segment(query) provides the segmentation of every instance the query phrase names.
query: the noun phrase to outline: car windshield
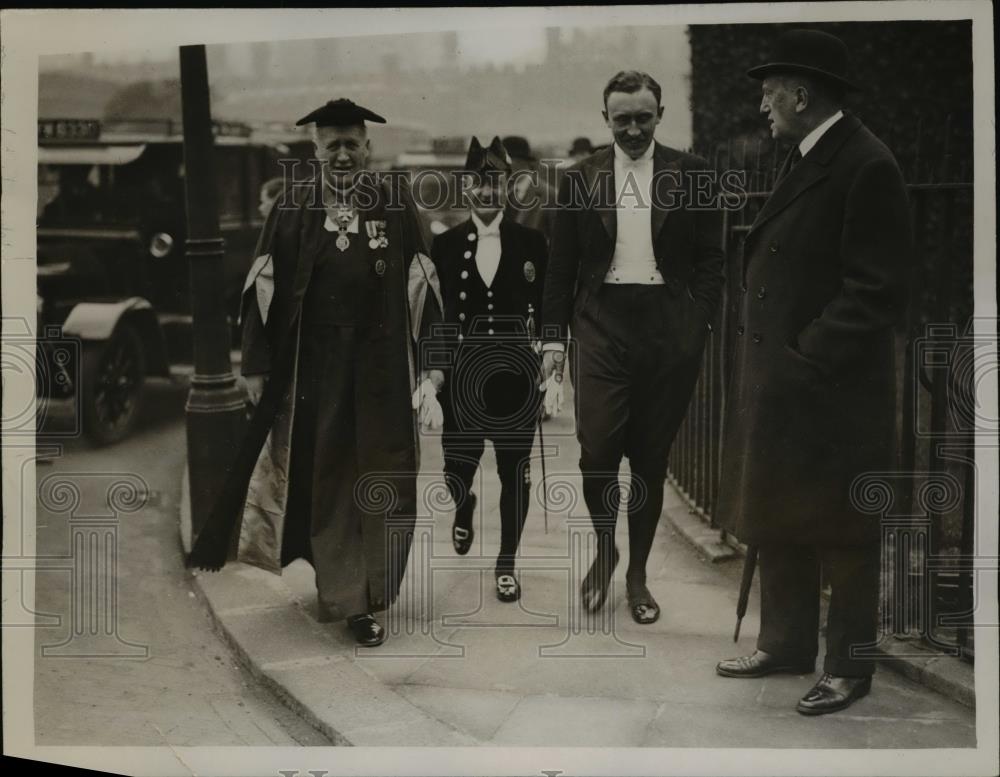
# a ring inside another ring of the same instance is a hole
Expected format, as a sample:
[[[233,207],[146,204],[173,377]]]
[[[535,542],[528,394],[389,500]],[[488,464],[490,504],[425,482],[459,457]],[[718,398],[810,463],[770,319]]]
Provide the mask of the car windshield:
[[[88,159],[86,154],[79,154],[80,160],[73,163],[40,163],[38,169],[38,222],[40,227],[85,227],[138,226],[153,217],[174,216],[183,205],[183,192],[180,174],[180,148],[174,154],[153,153],[149,150],[124,164],[95,162],[97,152]]]

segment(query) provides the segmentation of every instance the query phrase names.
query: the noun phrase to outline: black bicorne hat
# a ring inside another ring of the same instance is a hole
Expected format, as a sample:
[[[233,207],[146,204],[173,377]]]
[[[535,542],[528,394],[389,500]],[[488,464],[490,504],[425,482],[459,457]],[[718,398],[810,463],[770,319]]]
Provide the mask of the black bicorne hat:
[[[348,126],[363,125],[365,121],[384,124],[386,119],[370,110],[345,98],[330,101],[297,121],[296,126],[314,123],[319,127],[326,126]]]
[[[510,156],[500,138],[495,136],[488,147],[483,147],[476,136],[472,138],[465,163],[465,169],[474,172],[481,173],[488,169],[496,170],[507,173],[511,173],[512,167]]]
[[[747,75],[755,79],[761,80],[775,74],[788,73],[799,73],[825,79],[846,89],[855,91],[860,89],[848,77],[848,51],[846,45],[837,37],[819,30],[805,29],[794,29],[781,34],[776,40],[771,56],[765,64],[754,67],[747,71]]]

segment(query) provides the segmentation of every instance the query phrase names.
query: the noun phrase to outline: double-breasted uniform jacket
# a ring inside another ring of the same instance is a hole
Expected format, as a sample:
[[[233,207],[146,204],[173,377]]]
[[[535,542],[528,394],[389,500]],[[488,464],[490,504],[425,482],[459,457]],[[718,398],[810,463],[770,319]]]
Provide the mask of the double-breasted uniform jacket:
[[[544,234],[507,218],[506,214],[500,224],[501,255],[493,282],[487,286],[478,269],[476,259],[479,242],[475,222],[470,218],[434,238],[431,251],[441,285],[446,326],[444,339],[449,351],[444,398],[453,430],[473,435],[534,428],[537,413],[539,358],[533,346],[539,334],[542,311],[542,292],[549,256]]]
[[[700,178],[692,173],[710,170],[706,160],[656,143],[653,155],[653,187],[651,225],[655,263],[665,282],[664,293],[672,302],[666,306],[677,362],[685,362],[701,352],[707,332],[719,302],[724,281],[721,214],[714,199],[715,187],[706,176],[700,182],[707,187],[700,192],[694,190]],[[571,166],[563,176],[558,193],[559,207],[554,220],[551,259],[545,281],[543,335],[546,342],[565,342],[572,316],[588,305],[598,294],[614,255],[617,226],[613,144]]]
[[[326,218],[318,178],[309,185],[289,187],[268,216],[256,250],[257,259],[249,275],[243,299],[243,373],[270,376],[248,430],[204,531],[196,540],[188,563],[214,569],[224,563],[226,546],[236,537],[238,560],[280,573],[286,508],[289,496],[289,471],[297,392],[296,381],[305,300],[317,261]],[[385,590],[391,602],[403,570],[387,571],[385,521],[399,515],[398,524],[411,523],[416,501],[415,482],[419,456],[416,417],[410,402],[419,374],[419,345],[441,320],[440,292],[433,264],[425,254],[415,207],[406,187],[393,194],[371,181],[374,204],[360,219],[384,225],[372,240],[364,227],[350,239],[364,242],[372,274],[371,296],[357,312],[365,317],[358,329],[358,357],[352,367],[357,388],[354,412],[364,435],[359,437],[356,455],[360,489],[368,485],[374,497],[359,500],[370,587],[377,600]],[[390,500],[383,499],[387,490],[394,492]],[[399,200],[403,208],[387,206]]]
[[[736,308],[731,334],[736,346],[724,420],[724,445],[719,500],[714,513],[717,523],[745,542],[858,544],[878,538],[878,516],[870,514],[870,495],[864,494],[864,474],[883,472],[892,464],[895,423],[894,325],[904,313],[906,277],[912,254],[910,213],[903,179],[892,153],[854,116],[846,112],[778,183],[743,240],[738,287],[732,290]]]

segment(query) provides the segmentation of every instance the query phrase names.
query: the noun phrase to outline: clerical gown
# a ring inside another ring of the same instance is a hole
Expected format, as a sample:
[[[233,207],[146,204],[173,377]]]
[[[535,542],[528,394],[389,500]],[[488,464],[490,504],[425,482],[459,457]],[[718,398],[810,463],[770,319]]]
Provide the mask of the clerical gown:
[[[419,464],[417,419],[410,400],[420,375],[419,353],[441,316],[440,291],[434,267],[426,255],[415,208],[404,186],[392,192],[384,185],[368,185],[373,207],[358,210],[357,230],[346,234],[348,245],[341,251],[336,224],[327,217],[315,183],[286,191],[284,207],[276,206],[267,219],[243,296],[243,373],[270,376],[243,446],[209,523],[192,550],[191,565],[218,568],[219,544],[233,543],[236,559],[277,573],[295,558],[304,557],[313,564],[320,600],[341,617],[384,609],[394,600],[405,571],[416,510],[416,476]]]

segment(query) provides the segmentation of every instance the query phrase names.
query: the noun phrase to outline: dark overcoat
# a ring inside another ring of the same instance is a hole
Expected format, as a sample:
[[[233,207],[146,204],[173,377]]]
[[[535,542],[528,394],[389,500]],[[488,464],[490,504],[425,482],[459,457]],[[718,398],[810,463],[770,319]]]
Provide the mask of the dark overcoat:
[[[236,559],[280,574],[282,552],[296,396],[296,364],[302,308],[316,256],[306,239],[326,218],[317,184],[289,189],[267,218],[243,295],[243,374],[265,374],[270,376],[243,443],[206,528],[195,542],[189,564],[217,569],[220,543],[236,542]],[[362,530],[369,581],[376,608],[392,602],[405,568],[407,545],[399,549],[401,558],[390,558],[387,546],[387,521],[406,539],[414,521],[419,450],[416,420],[410,399],[419,374],[419,342],[441,318],[441,299],[435,269],[425,251],[415,209],[407,189],[392,194],[374,183],[369,186],[377,216],[386,222],[386,247],[372,251],[373,263],[379,260],[383,314],[377,325],[367,328],[355,368],[359,386],[355,410],[364,435],[358,440],[356,505],[362,513]],[[403,206],[386,207],[395,201]]]
[[[724,443],[719,500],[714,512],[716,522],[747,543],[857,544],[878,539],[878,518],[860,509],[859,476],[887,470],[893,462],[895,425],[894,327],[905,310],[905,281],[912,259],[911,224],[905,184],[893,155],[855,116],[845,112],[798,164],[788,168],[743,239],[731,334],[736,347],[724,418]]]

